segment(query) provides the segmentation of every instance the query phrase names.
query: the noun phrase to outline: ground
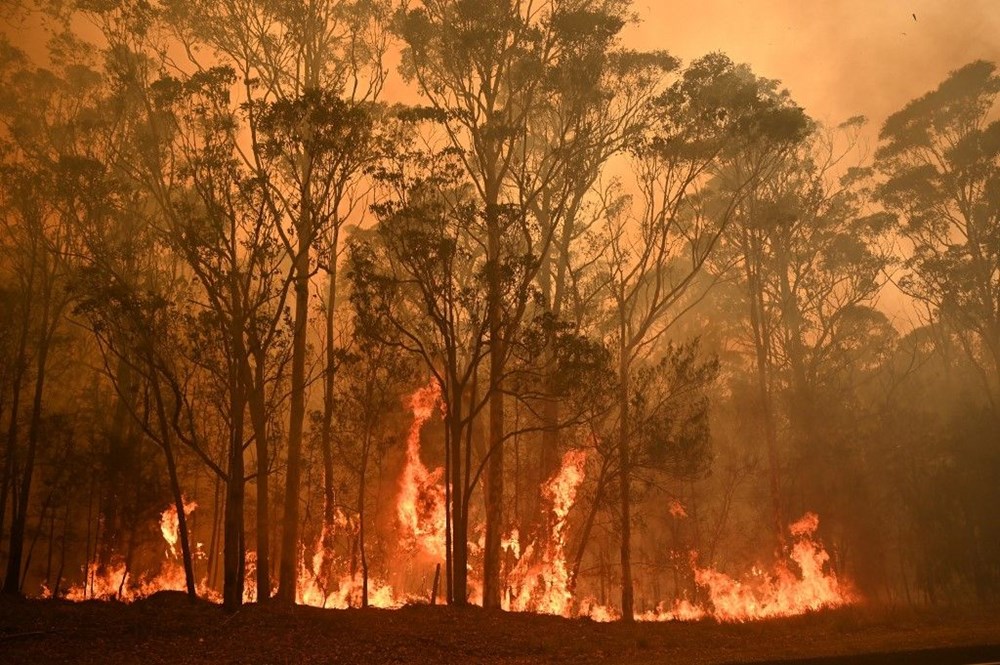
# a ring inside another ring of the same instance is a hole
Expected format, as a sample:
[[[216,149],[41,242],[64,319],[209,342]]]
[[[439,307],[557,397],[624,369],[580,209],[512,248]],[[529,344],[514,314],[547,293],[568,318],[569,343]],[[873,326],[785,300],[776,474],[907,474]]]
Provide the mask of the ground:
[[[707,664],[784,662],[847,663],[969,664],[1000,660],[1000,608],[914,611],[858,607],[794,618],[735,625],[706,622],[622,625],[544,616],[441,607],[409,607],[398,610],[327,610],[304,607],[248,606],[233,615],[206,603],[192,603],[178,593],[162,593],[129,606],[116,603],[27,600],[0,600],[0,663],[11,663],[180,664],[191,663],[288,663],[441,664],[606,663],[610,664],[675,663]]]

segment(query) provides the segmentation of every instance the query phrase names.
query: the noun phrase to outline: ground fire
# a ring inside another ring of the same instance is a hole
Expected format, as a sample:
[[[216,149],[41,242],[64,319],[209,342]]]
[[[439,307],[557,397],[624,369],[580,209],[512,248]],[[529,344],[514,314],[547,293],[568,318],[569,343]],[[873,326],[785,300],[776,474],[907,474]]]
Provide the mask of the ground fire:
[[[705,601],[678,600],[637,615],[639,621],[700,620],[707,617],[728,623],[791,616],[854,603],[858,598],[828,568],[829,555],[814,537],[820,518],[810,512],[788,528],[793,541],[785,558],[774,562],[768,571],[755,567],[738,579],[699,564],[697,552],[690,552],[691,568],[698,586],[705,591]],[[599,604],[592,598],[575,598],[570,586],[566,557],[566,533],[579,486],[584,481],[587,453],[572,449],[564,455],[559,470],[542,487],[548,513],[548,531],[537,541],[521,546],[516,529],[504,541],[513,563],[506,576],[504,610],[573,617],[585,616],[597,621],[612,621],[619,616],[616,608]],[[406,460],[395,502],[400,543],[431,565],[443,559],[445,520],[443,469],[429,471],[420,460],[421,430],[441,403],[437,386],[432,382],[409,397],[413,420],[407,435]],[[184,574],[179,562],[176,507],[170,506],[160,516],[160,528],[167,547],[160,571],[153,576],[132,573],[122,561],[99,572],[96,562],[88,566],[86,583],[68,588],[65,597],[70,600],[104,599],[130,602],[164,590],[184,591]],[[341,609],[359,605],[361,575],[344,572],[326,589],[318,579],[328,553],[323,550],[322,538],[302,557],[297,592],[299,604]],[[426,595],[415,592],[396,592],[386,580],[369,580],[369,604],[377,608],[398,608],[408,603],[426,602]],[[668,508],[671,515],[681,520],[688,515],[676,501]],[[205,598],[218,601],[219,595],[201,583],[198,590]],[[194,500],[183,504],[187,516],[198,507]],[[340,519],[337,524],[344,530],[352,529],[349,519]]]
[[[915,663],[1000,661],[1000,0],[0,0],[0,660],[117,662],[741,663],[883,652]]]

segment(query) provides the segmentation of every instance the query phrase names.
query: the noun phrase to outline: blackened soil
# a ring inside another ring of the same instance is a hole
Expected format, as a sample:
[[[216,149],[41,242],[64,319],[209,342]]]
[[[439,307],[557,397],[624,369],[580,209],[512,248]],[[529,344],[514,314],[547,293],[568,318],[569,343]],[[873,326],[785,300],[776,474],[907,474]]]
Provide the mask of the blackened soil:
[[[285,608],[273,604],[251,605],[232,615],[209,603],[192,603],[179,594],[161,594],[134,604],[0,599],[0,663],[173,664],[285,663],[436,664],[607,663],[611,664],[676,663],[707,664],[800,662],[815,665],[843,665],[849,663],[966,664],[1000,661],[1000,608],[922,611],[853,608],[788,619],[733,625],[710,621],[658,624],[601,624],[586,620],[457,608],[417,606],[394,610],[327,610],[303,607]]]

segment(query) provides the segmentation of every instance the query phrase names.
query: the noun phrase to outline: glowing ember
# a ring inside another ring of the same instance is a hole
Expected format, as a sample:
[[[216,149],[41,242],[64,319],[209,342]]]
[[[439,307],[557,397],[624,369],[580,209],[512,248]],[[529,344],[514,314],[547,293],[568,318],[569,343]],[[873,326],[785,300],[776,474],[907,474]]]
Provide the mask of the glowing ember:
[[[419,549],[434,559],[443,559],[445,555],[446,508],[444,487],[441,482],[443,473],[442,467],[429,472],[420,459],[420,433],[423,426],[432,415],[441,398],[437,383],[433,380],[426,386],[416,391],[409,399],[414,418],[407,437],[406,463],[400,482],[400,491],[397,504],[397,515],[401,531],[400,537],[408,546]]]

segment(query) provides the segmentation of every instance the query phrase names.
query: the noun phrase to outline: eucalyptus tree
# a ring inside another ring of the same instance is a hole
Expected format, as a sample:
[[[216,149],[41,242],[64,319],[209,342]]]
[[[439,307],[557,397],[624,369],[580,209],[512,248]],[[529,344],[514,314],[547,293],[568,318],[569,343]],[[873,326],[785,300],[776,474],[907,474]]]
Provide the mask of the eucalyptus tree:
[[[713,54],[690,63],[675,83],[654,101],[657,121],[647,130],[646,139],[635,151],[634,172],[639,204],[632,206],[627,194],[608,206],[609,215],[599,237],[603,255],[596,267],[605,290],[606,316],[619,382],[616,443],[619,486],[620,557],[622,582],[622,617],[631,622],[634,610],[631,540],[633,464],[635,373],[643,362],[654,356],[676,320],[712,286],[693,286],[729,226],[748,188],[767,175],[777,158],[798,143],[807,126],[804,114],[774,82],[756,77],[746,65],[735,65],[723,55]],[[702,191],[712,182],[727,181],[729,193],[709,216]]]
[[[3,472],[0,482],[0,515],[5,514],[7,498],[11,497],[12,519],[3,592],[20,594],[26,528],[36,462],[43,441],[41,432],[50,356],[71,302],[70,283],[80,242],[78,227],[82,220],[107,214],[109,203],[100,199],[104,191],[99,165],[90,153],[89,137],[101,77],[87,66],[56,62],[51,70],[37,67],[22,53],[5,42],[0,43],[0,76],[7,91],[0,106],[3,135],[0,146],[2,188],[3,262],[15,279],[15,313],[18,318]],[[31,384],[31,398],[26,435],[22,435],[22,395]]]
[[[537,244],[538,270],[535,278],[536,294],[525,318],[551,321],[540,329],[555,333],[566,326],[578,333],[589,332],[586,312],[574,307],[576,280],[590,258],[586,254],[587,236],[601,216],[594,190],[612,167],[611,162],[638,144],[646,128],[653,122],[653,105],[648,102],[662,93],[671,72],[680,64],[666,52],[640,52],[588,42],[567,44],[564,48],[574,53],[574,57],[564,57],[554,65],[536,111],[531,114],[526,131],[526,157],[515,179],[543,240]],[[539,486],[558,470],[560,432],[575,418],[563,418],[563,397],[556,388],[565,381],[556,375],[558,334],[549,334],[548,341],[536,356],[538,369],[544,376],[538,404],[519,398],[538,420],[541,432],[536,461],[528,464],[528,486]],[[529,489],[529,508],[520,525],[522,535],[543,518],[541,494]],[[567,25],[597,19],[586,14],[565,17]],[[570,152],[572,167],[552,170],[551,163],[566,159]]]
[[[237,74],[249,143],[241,152],[243,162],[262,183],[264,201],[280,223],[275,227],[293,271],[294,316],[291,348],[290,405],[278,596],[285,602],[295,602],[297,582],[303,435],[305,425],[310,284],[319,262],[315,250],[322,244],[329,273],[328,329],[332,327],[340,230],[349,194],[370,157],[364,147],[364,110],[379,98],[386,76],[382,61],[388,44],[384,27],[389,4],[383,0],[319,0],[303,3],[262,0],[206,0],[195,2],[166,1],[166,19],[185,46],[187,55],[200,68],[198,48],[205,45]],[[333,532],[332,473],[326,473],[326,530]],[[328,378],[324,426],[329,430],[332,419],[332,385]],[[331,338],[327,340],[327,375],[336,369]],[[323,435],[324,454],[329,460],[330,432]],[[257,487],[265,498],[258,510],[266,510],[266,488]]]
[[[995,63],[975,61],[951,73],[937,88],[914,100],[887,119],[880,130],[880,145],[876,154],[877,168],[887,179],[878,192],[886,208],[900,217],[900,230],[907,243],[906,273],[900,283],[902,289],[919,302],[926,304],[955,337],[971,360],[979,367],[984,394],[995,416],[1000,417],[1000,266],[1000,122],[995,118],[1000,82]]]
[[[542,256],[546,256],[575,192],[587,189],[566,174],[575,169],[591,174],[612,149],[611,130],[595,131],[597,114],[611,107],[598,83],[613,75],[609,56],[628,17],[629,3],[621,0],[545,1],[423,0],[400,10],[396,28],[404,43],[402,72],[444,118],[448,137],[475,192],[479,215],[483,217],[487,273],[486,294],[489,354],[487,470],[485,491],[486,523],[483,602],[486,607],[499,607],[504,490],[505,392],[503,385],[512,340],[523,321]],[[511,270],[522,273],[507,301],[504,297],[504,282]],[[628,126],[630,121],[625,114],[607,121]]]
[[[486,308],[481,297],[486,278],[486,258],[480,239],[483,228],[468,183],[463,180],[458,158],[452,150],[420,150],[408,117],[399,127],[398,152],[387,152],[375,176],[385,190],[375,210],[380,222],[368,238],[362,233],[351,243],[350,274],[358,335],[407,351],[420,359],[439,386],[445,408],[446,594],[450,603],[465,604],[468,596],[469,518],[470,500],[479,475],[473,467],[472,423],[485,404],[485,397],[478,392],[477,377],[488,353]]]

